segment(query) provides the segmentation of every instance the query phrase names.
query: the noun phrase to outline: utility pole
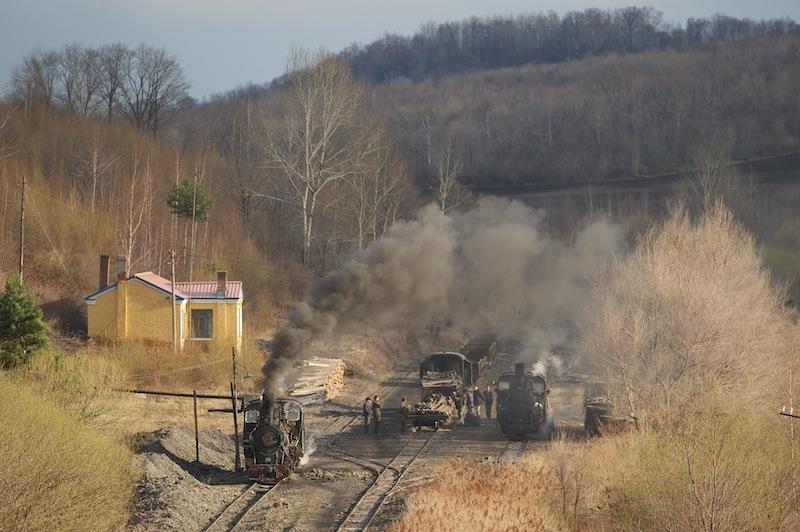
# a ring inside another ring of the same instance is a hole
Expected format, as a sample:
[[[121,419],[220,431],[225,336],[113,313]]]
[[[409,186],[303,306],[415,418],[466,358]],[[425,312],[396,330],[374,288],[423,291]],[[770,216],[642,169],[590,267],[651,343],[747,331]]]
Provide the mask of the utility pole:
[[[173,354],[177,354],[177,333],[176,314],[175,275],[175,253],[174,249],[170,249],[169,253],[170,255],[171,277],[171,290],[172,312],[172,334]]]
[[[24,262],[24,247],[25,225],[25,203],[27,184],[27,177],[23,176],[22,180],[21,191],[20,223],[19,230],[19,277],[21,282],[23,280]]]
[[[235,445],[235,470],[238,471],[241,469],[241,464],[239,442],[238,419],[238,414],[237,410],[238,406],[237,373],[236,348],[232,346],[232,372],[231,393],[233,414]]]

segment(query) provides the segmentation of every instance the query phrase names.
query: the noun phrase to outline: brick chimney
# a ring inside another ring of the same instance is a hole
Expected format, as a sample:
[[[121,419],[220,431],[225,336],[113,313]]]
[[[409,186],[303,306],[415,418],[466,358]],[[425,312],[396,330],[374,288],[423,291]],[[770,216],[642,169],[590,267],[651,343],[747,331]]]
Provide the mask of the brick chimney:
[[[227,291],[227,271],[217,271],[217,285],[216,296],[222,298],[226,297]]]
[[[109,255],[100,255],[99,272],[99,289],[101,290],[106,287],[109,283],[110,267],[110,259]]]
[[[116,260],[116,279],[118,282],[127,280],[129,274],[128,270],[129,266],[128,265],[127,258],[123,256],[118,256]]]

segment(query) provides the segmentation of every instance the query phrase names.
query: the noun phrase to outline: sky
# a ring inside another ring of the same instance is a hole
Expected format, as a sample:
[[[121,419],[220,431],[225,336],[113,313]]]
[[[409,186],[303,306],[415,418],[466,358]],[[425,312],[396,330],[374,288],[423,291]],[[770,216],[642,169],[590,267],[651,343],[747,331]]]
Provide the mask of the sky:
[[[141,42],[164,48],[177,57],[192,87],[190,93],[198,99],[252,82],[264,83],[283,73],[287,56],[292,47],[338,51],[352,43],[367,43],[387,33],[412,34],[424,23],[463,19],[472,16],[502,15],[554,11],[559,13],[592,7],[613,8],[631,5],[632,1],[607,0],[603,3],[574,0],[343,0],[0,0],[0,90],[5,91],[13,65],[38,47],[49,49],[76,42],[92,45],[120,42],[133,46]],[[682,24],[689,17],[701,17],[720,12],[733,16],[757,19],[788,16],[800,20],[800,0],[651,0],[637,5],[651,5],[663,12],[665,21]]]

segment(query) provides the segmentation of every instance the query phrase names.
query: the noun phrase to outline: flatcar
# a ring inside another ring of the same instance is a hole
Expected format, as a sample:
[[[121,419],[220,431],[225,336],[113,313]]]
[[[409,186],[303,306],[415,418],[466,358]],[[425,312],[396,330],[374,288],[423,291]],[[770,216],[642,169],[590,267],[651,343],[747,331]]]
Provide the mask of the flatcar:
[[[552,419],[548,400],[549,390],[544,375],[524,371],[524,364],[516,363],[514,372],[503,374],[498,380],[496,385],[497,403],[497,421],[502,432],[511,440],[549,439],[552,431]]]
[[[304,412],[301,404],[293,399],[277,398],[265,405],[261,399],[249,402],[244,409],[243,447],[248,476],[252,481],[269,484],[274,484],[286,477],[299,465],[305,450]]]

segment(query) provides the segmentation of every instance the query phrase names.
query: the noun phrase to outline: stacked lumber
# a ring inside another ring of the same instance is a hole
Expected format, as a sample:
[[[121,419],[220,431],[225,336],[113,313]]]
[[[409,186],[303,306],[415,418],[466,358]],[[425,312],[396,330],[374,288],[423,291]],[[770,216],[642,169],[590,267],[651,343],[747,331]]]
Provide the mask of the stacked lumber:
[[[457,417],[457,412],[453,401],[451,397],[440,394],[430,394],[422,403],[418,403],[415,408],[415,414],[429,415],[430,414],[440,414],[447,419],[451,419]]]
[[[332,398],[339,394],[344,384],[344,374],[346,366],[342,359],[335,358],[313,357],[304,361],[298,370],[296,381],[288,388],[288,395],[297,399],[302,403],[306,404],[323,401],[328,398]]]

